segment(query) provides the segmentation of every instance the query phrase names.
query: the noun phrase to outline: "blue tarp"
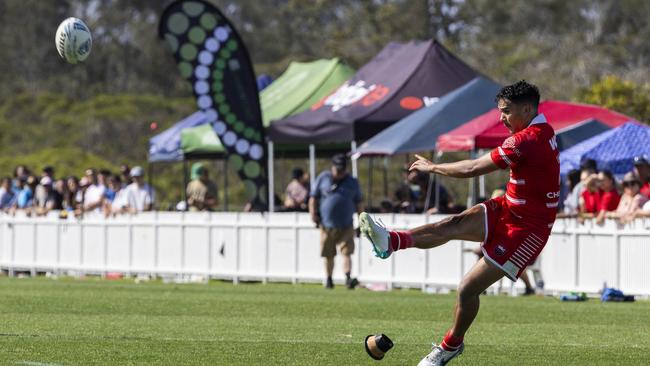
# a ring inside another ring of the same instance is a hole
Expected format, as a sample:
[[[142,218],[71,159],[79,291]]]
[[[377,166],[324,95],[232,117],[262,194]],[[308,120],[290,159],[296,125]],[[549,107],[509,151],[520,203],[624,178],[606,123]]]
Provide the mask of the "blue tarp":
[[[258,92],[260,92],[270,85],[273,81],[273,78],[266,74],[262,74],[258,76],[257,76],[256,80],[258,89]]]
[[[438,101],[407,116],[378,134],[360,146],[358,150],[358,155],[391,155],[401,153],[428,151],[434,150],[438,136],[445,133],[490,110],[495,106],[494,98],[501,86],[494,82],[482,77],[477,77],[462,86],[441,97]]]
[[[183,153],[181,149],[181,132],[183,129],[198,126],[209,122],[202,111],[198,111],[178,122],[166,130],[149,139],[149,153],[148,162],[183,161]]]
[[[596,161],[599,170],[610,170],[615,175],[620,178],[624,174],[633,170],[633,157],[643,155],[650,155],[650,127],[632,122],[628,123],[595,136],[576,145],[560,153],[561,174],[566,175],[571,169],[579,169],[580,162],[584,159],[590,158]]]
[[[595,119],[589,119],[556,131],[557,143],[559,150],[562,151],[566,150],[579,143],[592,137],[612,129],[609,126]]]

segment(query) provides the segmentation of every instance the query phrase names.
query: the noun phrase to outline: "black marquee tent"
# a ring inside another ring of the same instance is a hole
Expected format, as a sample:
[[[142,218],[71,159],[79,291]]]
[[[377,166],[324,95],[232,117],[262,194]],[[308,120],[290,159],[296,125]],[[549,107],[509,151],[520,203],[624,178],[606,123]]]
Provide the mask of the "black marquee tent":
[[[414,111],[431,104],[447,93],[465,84],[479,75],[478,73],[434,40],[403,43],[391,42],[376,56],[350,79],[328,96],[315,104],[308,111],[274,122],[268,129],[269,140],[275,143],[298,143],[307,144],[340,143],[366,140]]]

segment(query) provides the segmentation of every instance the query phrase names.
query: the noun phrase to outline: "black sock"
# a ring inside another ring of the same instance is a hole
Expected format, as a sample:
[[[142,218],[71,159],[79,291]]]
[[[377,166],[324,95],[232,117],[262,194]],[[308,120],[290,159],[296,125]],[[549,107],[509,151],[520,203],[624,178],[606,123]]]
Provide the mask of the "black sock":
[[[349,281],[351,277],[350,274],[351,276],[350,272],[346,272],[345,275],[346,277],[346,281],[350,282]]]

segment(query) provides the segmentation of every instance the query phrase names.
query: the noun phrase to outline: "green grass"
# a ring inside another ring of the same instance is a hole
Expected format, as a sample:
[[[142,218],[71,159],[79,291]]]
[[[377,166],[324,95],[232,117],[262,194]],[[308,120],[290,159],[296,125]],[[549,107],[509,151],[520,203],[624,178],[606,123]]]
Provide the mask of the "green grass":
[[[376,365],[415,365],[429,350],[429,342],[439,339],[450,323],[454,301],[454,295],[428,295],[415,290],[379,293],[363,290],[349,291],[339,286],[332,292],[315,285],[255,284],[233,285],[229,283],[213,282],[208,285],[176,285],[157,282],[135,284],[130,281],[23,279],[0,278],[0,364],[7,365]],[[594,299],[584,303],[563,303],[554,298],[490,296],[482,298],[482,308],[466,339],[465,353],[449,365],[648,365],[650,361],[650,302],[602,304]],[[363,340],[366,334],[382,332],[391,337],[396,345],[381,363],[371,360],[364,351]]]

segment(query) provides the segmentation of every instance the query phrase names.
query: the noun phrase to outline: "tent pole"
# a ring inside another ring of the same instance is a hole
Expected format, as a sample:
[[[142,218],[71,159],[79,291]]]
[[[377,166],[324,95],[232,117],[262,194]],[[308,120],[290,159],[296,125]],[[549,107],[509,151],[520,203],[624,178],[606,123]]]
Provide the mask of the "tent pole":
[[[148,183],[151,188],[152,190],[153,188],[153,164],[154,163],[150,162],[148,164]]]
[[[388,190],[388,170],[389,160],[388,162],[389,157],[385,156],[383,160],[383,192],[384,198],[389,199]]]
[[[184,185],[182,190],[182,194],[183,200],[185,203],[185,211],[188,211],[188,199],[187,195],[188,175],[188,161],[185,159],[183,159],[183,179]]]
[[[352,176],[356,178],[358,178],[357,159],[353,159],[352,162]],[[357,147],[356,141],[353,140],[351,143],[351,154],[353,155],[356,153]]]
[[[479,183],[479,195],[477,196],[487,198],[486,195],[486,186],[485,177],[486,176],[482,175],[478,177]],[[481,149],[478,154],[479,156],[483,154],[483,150]]]
[[[228,161],[227,157],[223,159],[223,161],[222,165],[224,186],[223,193],[223,200],[224,202],[223,211],[228,211],[228,165],[227,161]]]
[[[439,214],[441,210],[440,203],[440,196],[441,178],[437,177],[436,176],[435,183],[435,199],[437,211]],[[438,151],[435,156],[435,162],[438,163],[442,155],[442,151]]]
[[[274,196],[274,174],[273,167],[274,169],[273,163],[274,155],[273,148],[273,144],[272,140],[267,142],[268,146],[268,204],[269,212],[274,212],[275,208],[274,203],[275,205]]]
[[[371,209],[372,207],[372,200],[373,194],[372,196],[373,180],[373,158],[371,155],[368,160],[368,188],[367,192],[368,202],[368,208]]]
[[[315,145],[310,143],[309,148],[309,161],[310,183],[310,190],[313,191],[316,178],[316,174],[315,155]]]

